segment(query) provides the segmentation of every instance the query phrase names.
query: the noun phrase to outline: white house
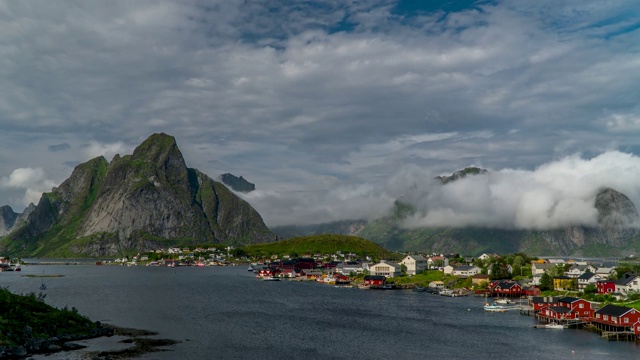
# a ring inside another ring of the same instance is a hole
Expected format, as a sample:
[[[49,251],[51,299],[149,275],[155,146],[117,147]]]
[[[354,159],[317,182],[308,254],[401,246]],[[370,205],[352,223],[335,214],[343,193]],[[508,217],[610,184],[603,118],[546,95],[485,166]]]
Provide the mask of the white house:
[[[443,267],[443,271],[445,275],[452,275],[454,267],[450,265],[448,265]]]
[[[617,273],[616,272],[615,268],[609,267],[599,267],[594,273],[600,276],[604,278],[602,279],[607,279],[611,276],[615,275]]]
[[[475,266],[459,266],[454,268],[453,267],[452,275],[465,278],[468,277],[475,275],[481,272],[481,269]]]
[[[582,291],[586,288],[587,285],[592,284],[596,285],[595,284],[602,279],[600,276],[590,272],[586,272],[579,276],[578,279],[578,288],[581,292]]]
[[[532,262],[531,268],[532,274],[533,276],[537,275],[541,275],[548,271],[551,268],[555,268],[557,264],[546,263],[542,263]]]
[[[573,265],[563,274],[565,275],[572,278],[578,278],[583,274],[586,272],[587,266],[588,265]]]
[[[427,259],[420,255],[407,255],[399,264],[405,265],[407,269],[407,274],[411,275],[415,275],[423,272],[427,267]]]
[[[369,267],[370,269],[370,275],[379,275],[387,277],[395,277],[401,275],[401,265],[396,263],[386,262],[381,262]]]
[[[630,274],[625,274],[615,282],[615,292],[617,292],[625,295],[632,292],[640,292],[640,277],[636,275]]]

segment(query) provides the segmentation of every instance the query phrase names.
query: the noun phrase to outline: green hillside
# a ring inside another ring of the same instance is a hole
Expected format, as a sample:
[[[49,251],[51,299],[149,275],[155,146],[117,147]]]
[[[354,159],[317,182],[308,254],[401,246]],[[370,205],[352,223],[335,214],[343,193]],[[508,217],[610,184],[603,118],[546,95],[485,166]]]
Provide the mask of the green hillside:
[[[338,251],[345,253],[353,253],[363,256],[370,256],[376,259],[394,259],[397,255],[385,249],[379,245],[371,241],[359,237],[344,235],[321,234],[312,236],[291,238],[283,241],[268,243],[248,245],[244,249],[248,255],[256,257],[274,255],[288,255],[301,256],[304,254],[312,254],[317,253],[328,254],[332,254]]]

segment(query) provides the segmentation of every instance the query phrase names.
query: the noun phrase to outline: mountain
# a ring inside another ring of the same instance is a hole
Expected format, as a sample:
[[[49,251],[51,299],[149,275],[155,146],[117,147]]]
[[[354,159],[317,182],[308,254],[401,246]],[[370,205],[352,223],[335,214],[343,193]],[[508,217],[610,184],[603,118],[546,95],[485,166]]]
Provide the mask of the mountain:
[[[0,253],[23,256],[60,257],[81,255],[90,256],[109,256],[142,252],[169,246],[218,242],[233,244],[245,244],[273,241],[278,238],[267,228],[259,214],[247,203],[223,185],[197,170],[187,167],[174,138],[165,134],[154,134],[137,147],[132,155],[116,156],[109,162],[103,157],[98,157],[77,166],[69,178],[51,192],[43,194],[38,204],[30,213],[22,225],[13,230],[0,241]]]
[[[249,182],[241,176],[237,177],[230,173],[226,173],[219,176],[218,179],[224,184],[228,186],[233,190],[238,192],[247,193],[255,190],[255,184]]]
[[[604,256],[617,256],[640,253],[640,230],[634,226],[639,220],[638,212],[632,201],[625,195],[611,188],[601,188],[598,193],[593,205],[598,212],[598,225],[593,227],[576,226],[544,231],[526,230],[495,229],[475,227],[427,227],[408,229],[402,226],[403,220],[415,212],[414,207],[402,198],[396,200],[393,212],[388,216],[371,221],[361,221],[343,222],[300,227],[277,227],[272,230],[283,238],[294,236],[306,236],[319,233],[335,233],[359,236],[373,241],[390,250],[448,253],[458,253],[468,255],[479,255],[485,252],[508,253],[523,252],[534,255],[567,255],[599,257]],[[452,182],[467,176],[479,176],[486,173],[486,169],[468,168],[448,176],[436,177],[445,186]]]

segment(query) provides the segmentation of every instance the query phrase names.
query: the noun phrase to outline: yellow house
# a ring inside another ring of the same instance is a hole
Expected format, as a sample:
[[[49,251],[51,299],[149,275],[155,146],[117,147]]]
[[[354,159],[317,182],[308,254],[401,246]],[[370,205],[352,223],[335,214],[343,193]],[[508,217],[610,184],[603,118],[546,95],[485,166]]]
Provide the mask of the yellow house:
[[[560,277],[555,277],[553,278],[554,290],[569,290],[574,288],[573,284],[574,282],[572,278],[565,276],[558,276]]]

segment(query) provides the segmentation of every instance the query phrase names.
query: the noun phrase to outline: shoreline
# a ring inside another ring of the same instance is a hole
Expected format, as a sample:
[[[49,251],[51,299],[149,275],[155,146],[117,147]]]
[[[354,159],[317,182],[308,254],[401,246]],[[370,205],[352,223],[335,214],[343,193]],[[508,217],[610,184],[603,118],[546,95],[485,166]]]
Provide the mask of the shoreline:
[[[87,336],[64,336],[60,338],[52,338],[40,342],[40,348],[30,352],[22,345],[0,352],[0,358],[17,359],[33,359],[37,360],[52,359],[67,359],[71,358],[80,360],[109,359],[129,359],[139,357],[145,354],[156,352],[174,351],[165,347],[181,343],[181,340],[149,338],[158,334],[158,332],[146,330],[120,327],[113,325],[96,322],[98,333],[94,333],[95,329]],[[40,339],[29,339],[27,343],[37,341]]]

